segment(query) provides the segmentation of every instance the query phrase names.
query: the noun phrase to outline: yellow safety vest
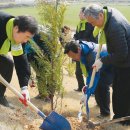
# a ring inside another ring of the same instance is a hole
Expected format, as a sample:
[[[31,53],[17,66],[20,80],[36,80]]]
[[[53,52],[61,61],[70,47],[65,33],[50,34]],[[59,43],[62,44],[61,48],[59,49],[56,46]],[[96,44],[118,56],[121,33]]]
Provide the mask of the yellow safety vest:
[[[107,21],[107,11],[108,10],[104,9],[104,17],[105,19],[104,24],[102,28],[100,28],[96,26],[95,27],[93,32],[93,36],[96,37],[98,34],[98,43],[101,44],[106,44],[106,36],[104,30],[105,25]]]
[[[76,31],[78,32],[86,30],[86,22],[88,21],[84,20],[81,20],[77,26],[77,30]]]
[[[16,44],[12,36],[13,36],[13,24],[14,18],[12,18],[7,22],[6,27],[6,29],[7,37],[4,42],[0,50],[0,54],[2,54],[6,55],[9,51],[9,50],[11,46],[11,52],[13,56],[18,56],[22,54],[23,54],[23,49],[21,44]]]
[[[82,64],[81,60],[80,63],[80,67],[84,76],[87,77],[88,75],[87,70],[84,64]]]

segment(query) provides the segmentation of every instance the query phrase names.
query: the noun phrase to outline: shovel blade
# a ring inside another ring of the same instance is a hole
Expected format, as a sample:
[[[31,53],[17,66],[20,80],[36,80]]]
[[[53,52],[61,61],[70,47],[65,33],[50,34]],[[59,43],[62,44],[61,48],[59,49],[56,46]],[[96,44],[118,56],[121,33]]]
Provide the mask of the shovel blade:
[[[71,128],[70,123],[66,120],[68,119],[66,119],[61,115],[60,115],[57,113],[53,111],[54,112],[50,113],[48,117],[45,118],[47,119],[45,119],[40,127],[40,129],[45,130],[71,130]]]

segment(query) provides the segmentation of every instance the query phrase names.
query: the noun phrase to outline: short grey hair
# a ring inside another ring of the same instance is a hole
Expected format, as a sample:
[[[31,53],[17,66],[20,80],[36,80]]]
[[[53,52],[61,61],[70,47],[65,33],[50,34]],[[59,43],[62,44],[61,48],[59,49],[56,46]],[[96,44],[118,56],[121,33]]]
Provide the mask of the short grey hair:
[[[96,19],[98,19],[99,13],[103,13],[103,7],[101,5],[95,4],[90,4],[92,5],[88,5],[88,8],[87,6],[84,12],[85,17],[91,16],[92,17]]]

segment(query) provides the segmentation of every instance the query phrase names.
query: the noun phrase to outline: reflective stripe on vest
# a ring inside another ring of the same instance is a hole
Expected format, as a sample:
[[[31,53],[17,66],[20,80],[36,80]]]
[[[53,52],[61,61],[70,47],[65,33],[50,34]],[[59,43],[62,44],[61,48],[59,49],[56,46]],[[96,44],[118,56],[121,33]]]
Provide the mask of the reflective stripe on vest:
[[[104,23],[102,28],[98,28],[96,25],[93,32],[93,36],[96,37],[98,33],[98,44],[106,44],[106,36],[104,30],[105,25],[107,21],[107,10],[105,9],[103,10],[104,14],[104,19],[105,17]]]
[[[21,44],[11,44],[11,52],[13,56],[18,56],[23,54],[23,49]]]
[[[87,21],[86,20],[82,20],[82,22],[81,20],[77,26],[77,32],[83,31],[86,30],[86,23]]]
[[[0,54],[4,54],[5,56],[9,51],[11,45],[11,52],[13,56],[18,56],[22,54],[23,54],[23,49],[21,44],[16,44],[14,41],[13,36],[12,38],[13,34],[13,24],[14,18],[12,18],[7,22],[6,27],[7,39],[5,40],[0,50]]]
[[[21,44],[11,44],[9,39],[6,39],[3,44],[0,50],[0,54],[8,55],[7,54],[9,51],[11,45],[11,52],[13,56],[18,56],[23,54],[23,49]]]

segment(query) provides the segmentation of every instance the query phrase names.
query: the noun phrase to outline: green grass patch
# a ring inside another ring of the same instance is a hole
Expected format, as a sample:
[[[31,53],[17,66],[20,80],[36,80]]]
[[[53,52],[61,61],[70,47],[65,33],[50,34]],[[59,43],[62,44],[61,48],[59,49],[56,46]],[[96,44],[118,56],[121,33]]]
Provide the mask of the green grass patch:
[[[37,9],[34,7],[17,7],[15,8],[8,8],[0,10],[1,11],[3,11],[11,14],[15,16],[22,15],[29,15],[34,16],[40,23],[40,17],[39,17]]]
[[[85,6],[85,4],[80,3],[78,4],[72,4],[68,5],[67,9],[65,13],[65,15],[64,24],[69,26],[73,28],[76,28],[77,23],[78,25],[79,19],[79,11],[82,6]],[[34,7],[19,7],[15,8],[3,9],[3,11],[7,12],[16,16],[18,15],[27,14],[31,15],[35,17],[36,17],[36,18],[40,23],[40,19],[38,14],[38,10]],[[130,6],[128,5],[111,5],[111,6],[116,8],[121,11],[128,20],[129,22],[130,20],[130,16],[129,14],[130,10]]]

